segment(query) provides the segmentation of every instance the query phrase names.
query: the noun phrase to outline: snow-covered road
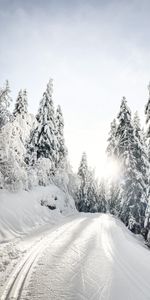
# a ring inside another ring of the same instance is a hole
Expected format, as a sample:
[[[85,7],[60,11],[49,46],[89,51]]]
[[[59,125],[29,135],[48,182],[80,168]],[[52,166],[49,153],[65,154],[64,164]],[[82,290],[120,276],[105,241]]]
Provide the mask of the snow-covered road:
[[[57,230],[48,233],[27,255],[26,259],[18,269],[7,285],[2,299],[47,300],[89,300],[107,299],[120,300],[146,300],[150,299],[150,251],[141,244],[124,226],[120,221],[108,215],[98,214],[84,214],[73,217],[63,225],[58,226]]]

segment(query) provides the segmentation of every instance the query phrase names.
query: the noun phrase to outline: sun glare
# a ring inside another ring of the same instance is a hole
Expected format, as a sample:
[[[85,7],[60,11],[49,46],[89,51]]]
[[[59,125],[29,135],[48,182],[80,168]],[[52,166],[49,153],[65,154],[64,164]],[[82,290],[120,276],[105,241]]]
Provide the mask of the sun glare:
[[[115,160],[107,160],[104,166],[104,168],[102,176],[105,179],[115,180],[117,179],[119,175],[120,169],[119,163]]]

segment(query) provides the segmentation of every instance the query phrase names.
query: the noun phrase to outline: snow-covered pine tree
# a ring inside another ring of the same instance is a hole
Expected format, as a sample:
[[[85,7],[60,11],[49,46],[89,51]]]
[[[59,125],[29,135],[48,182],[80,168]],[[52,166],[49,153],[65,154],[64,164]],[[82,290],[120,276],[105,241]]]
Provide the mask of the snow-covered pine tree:
[[[145,108],[146,124],[147,129],[146,132],[146,136],[147,152],[149,164],[148,173],[148,203],[145,214],[145,222],[144,226],[145,234],[145,238],[147,241],[147,243],[150,247],[150,84],[149,82],[148,89],[149,93],[149,97]]]
[[[8,80],[7,80],[3,88],[0,88],[0,128],[2,128],[6,123],[10,121],[11,115],[10,110],[9,112],[9,107],[12,100],[12,98],[10,96],[10,91],[11,93],[10,89]]]
[[[78,210],[84,212],[88,212],[90,204],[89,205],[87,196],[88,184],[88,172],[87,157],[85,151],[82,155],[81,161],[80,164],[78,171],[78,175],[80,179],[80,184],[79,188],[77,192],[77,197],[78,201],[77,206]]]
[[[107,186],[107,200],[108,210],[111,214],[116,215],[118,216],[120,211],[120,182],[119,178],[111,178],[111,180],[107,180],[106,184]],[[115,159],[116,162],[117,160],[116,150],[117,144],[117,135],[116,137],[117,129],[117,123],[115,118],[111,124],[111,128],[109,133],[108,144],[106,151],[107,156],[110,161]],[[118,162],[119,164],[119,161]]]
[[[99,188],[97,180],[96,181],[94,170],[90,169],[89,171],[88,169],[88,173],[87,188],[87,201],[89,204],[89,209],[88,211],[92,213],[98,212],[99,193]]]
[[[78,176],[80,180],[79,187],[77,191],[77,207],[79,211],[86,212],[96,212],[98,211],[99,195],[99,189],[97,181],[95,178],[95,176],[94,171],[88,168],[87,159],[86,153],[83,153],[80,165],[78,171]]]
[[[148,101],[145,108],[146,123],[147,127],[146,138],[147,152],[149,164],[148,180],[150,184],[150,82],[148,86],[149,96]],[[150,187],[148,193],[150,199]]]
[[[145,114],[146,118],[147,130],[147,137],[150,138],[150,84],[149,82],[148,89],[149,93],[149,97],[147,103],[145,107]]]
[[[21,188],[25,188],[26,186],[26,180],[27,180],[24,160],[24,156],[26,152],[22,139],[20,138],[22,135],[22,128],[20,128],[19,123],[16,121],[11,121],[13,122],[8,122],[6,125],[1,128],[0,135],[0,171],[2,174],[3,178],[4,188],[11,190],[17,190]]]
[[[46,91],[44,92],[42,100],[40,102],[38,113],[36,117],[37,121],[37,123],[34,129],[32,130],[28,147],[26,161],[27,164],[34,165],[39,160],[44,159],[48,159],[47,162],[48,165],[51,165],[50,170],[52,174],[54,174],[58,159],[57,142],[56,127],[55,114],[53,102],[52,98],[53,88],[53,82],[51,78],[49,82],[47,85]]]
[[[121,206],[120,199],[121,201],[120,196],[120,186],[119,181],[111,181],[108,186],[109,188],[107,199],[108,205],[108,210],[110,214],[117,216],[119,216],[120,210],[120,204]]]
[[[25,89],[24,91],[20,90],[18,94],[18,95],[15,105],[14,111],[13,113],[14,117],[17,117],[19,115],[23,118],[24,118],[28,111],[28,105],[27,96],[27,92]]]
[[[24,160],[26,153],[26,142],[29,137],[30,131],[32,127],[34,117],[27,112],[27,95],[26,90],[20,92],[16,102],[15,110],[10,122],[7,121],[4,126],[0,129],[0,171],[3,176],[4,187],[12,190],[16,190],[22,187],[26,188],[27,177],[26,166]],[[7,84],[7,90],[9,90],[8,82]],[[5,107],[5,110],[9,105],[8,103]],[[5,100],[8,100],[8,96],[7,96]]]
[[[113,159],[115,152],[116,145],[117,141],[116,136],[117,126],[116,119],[114,119],[111,124],[111,130],[110,128],[109,136],[107,142],[108,140],[108,145],[106,151],[107,155]]]
[[[147,199],[148,181],[149,163],[148,158],[147,147],[145,138],[143,130],[141,129],[140,120],[140,119],[137,112],[136,111],[133,122],[134,126],[135,144],[134,150],[134,154],[136,159],[136,166],[137,170],[141,175],[141,184],[143,188],[143,201],[147,203]]]
[[[60,105],[58,105],[56,112],[56,127],[57,143],[58,159],[57,164],[58,166],[63,167],[64,164],[66,159],[67,153],[67,149],[65,145],[64,132],[64,121],[62,111]]]
[[[144,221],[145,210],[146,208],[145,199],[143,199],[143,188],[141,184],[141,180],[139,172],[137,172],[136,167],[136,162],[135,158],[131,152],[130,151],[126,157],[125,169],[124,175],[125,173],[124,178],[122,186],[123,190],[122,196],[123,198],[123,203],[120,216],[123,221],[128,228],[135,233],[141,233],[142,229],[143,229]]]
[[[121,183],[122,191],[122,206],[120,216],[123,221],[130,230],[136,233],[140,233],[143,226],[145,207],[145,201],[143,193],[143,188],[141,180],[141,174],[138,169],[136,160],[137,158],[135,154],[135,148],[137,145],[137,141],[135,137],[133,123],[132,125],[131,112],[129,108],[128,108],[126,100],[124,96],[121,104],[120,111],[118,115],[119,125],[118,125],[116,134],[118,141],[116,151],[118,157],[121,161],[122,165],[122,185]]]
[[[106,184],[105,180],[102,179],[100,182],[98,194],[97,210],[97,211],[102,213],[106,213],[107,209],[107,197],[106,188]]]
[[[115,153],[119,158],[124,158],[125,154],[129,151],[129,147],[131,147],[133,148],[134,139],[133,128],[131,118],[131,112],[128,106],[127,107],[127,102],[125,97],[124,96],[121,102],[120,110],[118,116],[117,116],[119,123],[117,127],[116,133],[117,143]]]

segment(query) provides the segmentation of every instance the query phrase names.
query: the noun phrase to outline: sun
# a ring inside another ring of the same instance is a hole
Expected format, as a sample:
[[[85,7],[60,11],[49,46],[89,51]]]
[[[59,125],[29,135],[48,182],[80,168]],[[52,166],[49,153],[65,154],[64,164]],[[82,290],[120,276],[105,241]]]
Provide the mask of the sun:
[[[109,160],[105,160],[107,161],[105,162],[102,174],[102,178],[105,179],[116,180],[119,176],[120,170],[120,166],[117,160],[111,159],[107,159]]]

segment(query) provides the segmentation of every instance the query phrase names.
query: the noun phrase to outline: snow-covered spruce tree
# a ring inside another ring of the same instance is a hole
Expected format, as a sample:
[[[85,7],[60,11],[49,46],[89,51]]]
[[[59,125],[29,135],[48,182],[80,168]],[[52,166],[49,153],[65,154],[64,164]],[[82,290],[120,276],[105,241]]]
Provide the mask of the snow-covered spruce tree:
[[[44,161],[44,165],[47,165],[47,171],[46,169],[47,176],[50,176],[50,174],[54,174],[57,164],[58,159],[57,142],[56,127],[55,114],[53,102],[52,98],[53,88],[53,83],[51,78],[49,82],[47,85],[46,91],[44,92],[42,100],[40,102],[38,113],[36,117],[37,121],[35,128],[32,130],[29,143],[28,146],[27,152],[26,163],[31,166],[42,164],[43,166],[43,159]],[[43,169],[43,173],[44,175],[44,171]],[[40,166],[39,169],[40,171]]]
[[[33,125],[35,121],[35,117],[31,114],[28,111],[28,105],[27,92],[25,89],[24,91],[20,90],[16,101],[15,106],[13,113],[13,123],[14,127],[19,127],[20,131],[20,138],[23,143],[25,148],[27,147],[27,144],[29,137],[31,129],[33,129]]]
[[[112,180],[107,186],[109,190],[108,191],[107,200],[108,210],[110,214],[117,216],[119,216],[120,210],[120,204],[121,206],[120,200],[121,202],[120,195],[120,184],[119,180],[115,181]]]
[[[149,190],[149,161],[147,147],[144,131],[141,129],[140,120],[138,114],[139,113],[135,113],[134,120],[134,128],[135,142],[134,153],[136,160],[136,168],[139,174],[139,181],[142,188],[141,204],[140,208],[141,208],[141,233],[144,233],[144,217],[146,209],[148,204]]]
[[[111,130],[110,128],[109,136],[107,142],[108,140],[108,145],[106,151],[107,155],[113,159],[114,155],[117,142],[116,136],[117,126],[116,119],[114,119],[111,124]]]
[[[150,84],[149,82],[148,89],[149,93],[149,97],[146,105],[145,108],[146,123],[147,125],[147,138],[150,138]]]
[[[107,201],[106,186],[106,182],[103,180],[102,179],[99,186],[98,195],[97,208],[97,212],[106,213],[107,209]]]
[[[11,122],[6,122],[5,126],[2,127],[0,131],[0,170],[3,176],[4,182],[4,187],[11,190],[16,190],[22,188],[26,188],[27,184],[27,176],[26,165],[24,160],[26,153],[26,142],[29,137],[30,131],[32,127],[34,117],[27,112],[27,95],[26,91],[19,93],[16,104],[15,109],[15,113],[11,119]],[[21,95],[21,100],[20,98]]]
[[[118,142],[116,149],[116,153],[122,164],[122,181],[121,185],[122,191],[122,206],[120,216],[122,220],[128,228],[132,231],[136,233],[140,233],[144,223],[144,216],[146,207],[146,203],[145,194],[143,194],[143,183],[142,176],[138,169],[136,159],[137,159],[135,151],[137,145],[137,141],[135,137],[133,123],[132,125],[131,112],[129,108],[128,108],[126,100],[124,96],[123,98],[118,116],[119,123],[116,134]]]
[[[89,209],[88,211],[92,213],[98,212],[98,209],[99,197],[100,199],[99,194],[99,188],[97,180],[96,181],[94,170],[90,169],[88,171],[87,189],[87,198],[89,205]]]
[[[147,147],[143,130],[141,129],[140,120],[140,119],[137,112],[136,111],[133,122],[134,126],[135,144],[134,150],[134,154],[136,159],[136,166],[137,170],[141,176],[141,182],[143,189],[143,199],[145,199],[147,204],[147,197],[148,183],[148,179],[149,163],[148,158]]]
[[[25,89],[24,91],[20,90],[18,94],[18,95],[15,105],[14,111],[13,113],[14,117],[17,117],[19,115],[23,118],[24,118],[28,111],[28,105],[27,96],[27,92]]]
[[[62,111],[60,105],[58,105],[56,112],[56,127],[57,145],[57,154],[58,152],[57,165],[59,167],[64,167],[65,162],[67,154],[67,149],[65,145],[64,132],[64,121]]]
[[[149,93],[149,97],[145,108],[146,124],[147,129],[146,132],[146,136],[147,152],[149,164],[148,175],[148,203],[145,214],[145,221],[144,228],[145,238],[147,241],[147,243],[150,247],[150,84],[149,82],[148,89]]]
[[[111,214],[116,215],[118,216],[120,211],[120,182],[119,178],[116,177],[115,180],[113,177],[104,184],[107,185],[107,205],[108,210]],[[117,135],[116,137],[117,129],[117,123],[115,118],[111,124],[111,128],[109,133],[109,137],[107,141],[108,141],[108,145],[106,149],[106,153],[109,161],[114,160],[119,163],[119,161],[117,157],[116,149],[117,145]]]
[[[88,185],[88,172],[87,157],[85,151],[82,155],[81,161],[80,164],[78,171],[78,175],[80,179],[80,183],[79,188],[77,192],[77,198],[78,200],[77,207],[79,211],[87,212],[89,211],[89,207],[90,205],[88,201],[87,195]]]
[[[115,153],[119,158],[124,158],[126,153],[129,151],[129,148],[134,148],[134,130],[132,124],[131,116],[131,112],[128,106],[127,107],[127,102],[125,97],[124,96],[121,102],[120,110],[118,116],[117,116],[119,123],[117,127],[116,134],[117,143],[115,151]]]
[[[23,143],[21,138],[19,138],[23,135],[21,134],[23,129],[19,126],[18,122],[15,121],[9,122],[6,125],[1,128],[0,133],[0,171],[3,177],[4,188],[11,190],[17,190],[22,188],[26,188],[26,180],[27,180],[24,160],[24,156],[26,152],[26,150]]]
[[[10,104],[12,100],[10,96],[10,92],[11,92],[10,90],[9,83],[7,80],[3,88],[0,88],[0,128],[2,128],[6,123],[10,121],[11,117],[11,115],[9,109]]]
[[[86,212],[97,212],[98,210],[99,193],[97,180],[95,178],[94,171],[88,168],[87,159],[86,153],[83,153],[80,165],[78,171],[79,183],[79,187],[77,191],[77,207],[79,211]]]

